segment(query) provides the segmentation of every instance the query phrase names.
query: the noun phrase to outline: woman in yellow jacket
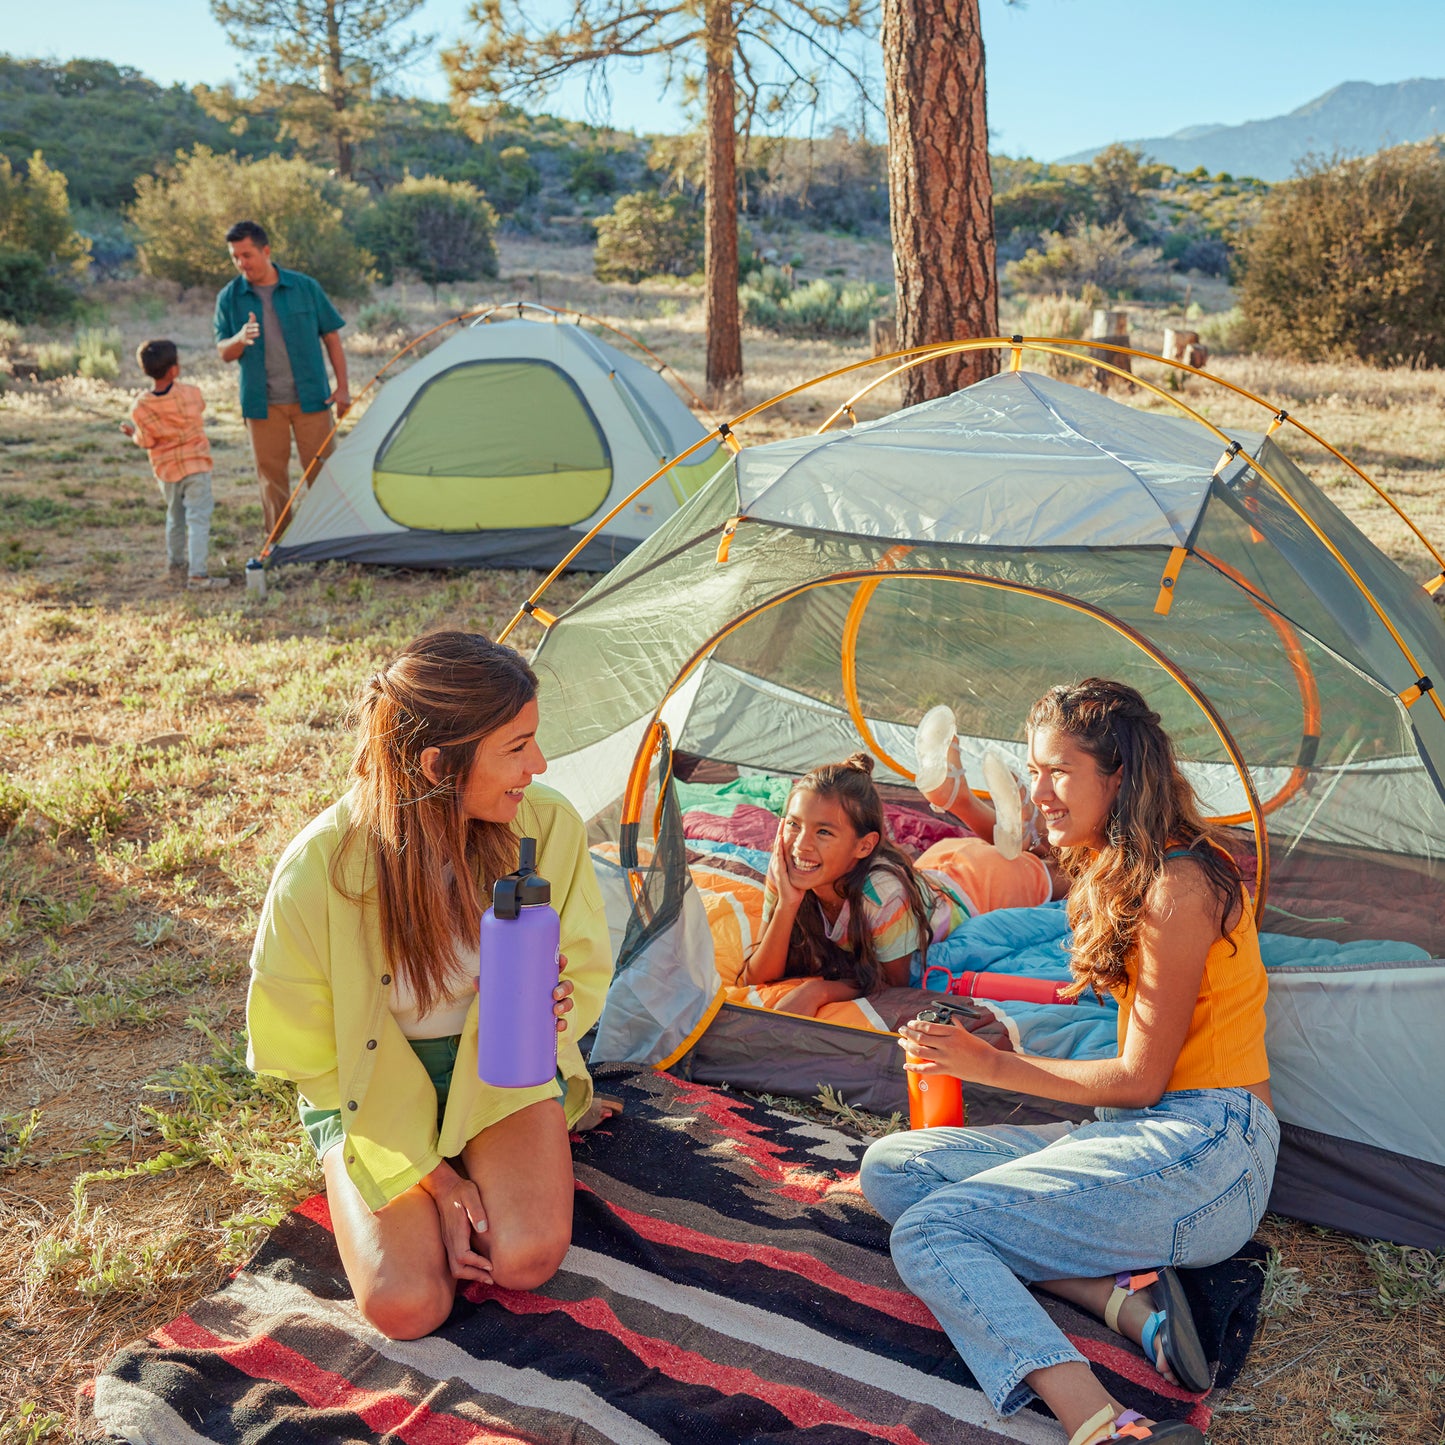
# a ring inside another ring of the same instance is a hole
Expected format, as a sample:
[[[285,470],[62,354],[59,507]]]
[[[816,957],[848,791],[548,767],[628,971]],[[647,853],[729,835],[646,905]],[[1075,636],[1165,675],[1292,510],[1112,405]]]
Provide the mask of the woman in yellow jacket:
[[[306,827],[281,856],[265,903],[252,956],[248,1012],[250,1067],[297,1083],[304,1125],[320,1155],[339,1253],[361,1312],[391,1338],[416,1338],[437,1328],[451,1312],[457,1280],[475,1280],[515,1289],[533,1289],[554,1274],[570,1242],[574,1185],[567,1131],[592,1108],[592,1085],[576,1043],[599,1016],[611,971],[609,935],[581,818],[560,795],[532,782],[546,767],[537,743],[537,678],[519,654],[480,635],[441,631],[414,642],[363,687],[350,792]],[[538,840],[537,870],[549,880],[560,921],[564,976],[553,997],[560,1035],[558,1079],[532,1089],[494,1089],[477,1078],[477,951],[480,921],[495,879],[516,868],[521,835]]]

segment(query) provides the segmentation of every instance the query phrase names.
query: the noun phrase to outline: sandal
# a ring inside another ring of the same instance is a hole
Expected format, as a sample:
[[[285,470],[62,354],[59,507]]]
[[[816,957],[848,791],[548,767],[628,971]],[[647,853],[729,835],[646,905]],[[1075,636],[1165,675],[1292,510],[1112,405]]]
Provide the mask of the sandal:
[[[1212,1387],[1212,1374],[1194,1323],[1189,1305],[1176,1271],[1169,1266],[1139,1275],[1119,1274],[1105,1309],[1104,1324],[1119,1334],[1118,1314],[1125,1300],[1139,1290],[1153,1285],[1162,1307],[1151,1314],[1144,1324],[1141,1343],[1145,1354],[1158,1369],[1161,1355],[1182,1387],[1192,1393],[1203,1394]]]
[[[915,733],[915,785],[929,803],[934,812],[947,815],[967,778],[962,765],[949,759],[956,740],[956,719],[951,707],[941,704],[928,710],[918,724]],[[941,804],[932,797],[948,782],[953,785],[947,797]]]
[[[1078,1428],[1068,1445],[1098,1445],[1115,1440],[1172,1441],[1179,1445],[1192,1445],[1205,1440],[1205,1436],[1197,1427],[1181,1421],[1168,1421],[1146,1424],[1138,1411],[1126,1410],[1116,1416],[1111,1405],[1105,1407]]]

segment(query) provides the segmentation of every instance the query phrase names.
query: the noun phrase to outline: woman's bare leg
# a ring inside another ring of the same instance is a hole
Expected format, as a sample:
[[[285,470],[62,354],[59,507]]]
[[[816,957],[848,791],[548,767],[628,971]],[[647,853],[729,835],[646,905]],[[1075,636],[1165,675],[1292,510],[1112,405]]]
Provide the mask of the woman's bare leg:
[[[574,1183],[568,1131],[560,1102],[548,1100],[530,1105],[483,1131],[466,1145],[461,1156],[466,1173],[478,1186],[488,1227],[484,1233],[473,1235],[473,1247],[490,1258],[494,1282],[503,1289],[526,1290],[536,1288],[554,1274],[570,1244],[573,1212]]]
[[[329,1208],[341,1261],[361,1314],[384,1335],[394,1339],[415,1339],[434,1331],[449,1316],[455,1293],[434,1200],[419,1184],[373,1213],[344,1170],[345,1142],[325,1154],[323,1162]]]

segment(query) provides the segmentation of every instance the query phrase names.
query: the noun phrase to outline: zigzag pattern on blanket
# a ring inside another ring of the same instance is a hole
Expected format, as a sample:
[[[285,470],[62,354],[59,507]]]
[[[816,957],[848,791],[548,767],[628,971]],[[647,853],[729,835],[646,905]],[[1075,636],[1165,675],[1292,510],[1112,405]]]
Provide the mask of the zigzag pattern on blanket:
[[[349,1296],[320,1198],[289,1216],[236,1278],[152,1337],[119,1353],[94,1385],[92,1413],[101,1430],[162,1445],[302,1439],[320,1444],[385,1438],[419,1442],[570,1442],[574,1445],[725,1445],[816,1438],[832,1444],[963,1445],[1058,1441],[1058,1426],[1036,1410],[998,1419],[928,1312],[899,1282],[887,1253],[887,1227],[863,1202],[855,1181],[864,1141],[725,1092],[615,1065],[598,1071],[599,1083],[626,1100],[624,1116],[574,1141],[578,1191],[573,1247],[553,1281],[529,1295],[468,1286],[443,1329],[421,1341],[389,1342],[364,1324]],[[1154,1416],[1208,1423],[1208,1409],[1170,1386],[1103,1326],[1049,1300],[1048,1306],[1118,1398]],[[1262,1275],[1241,1264],[1215,1344],[1227,1354],[1220,1371],[1237,1369],[1253,1327]]]

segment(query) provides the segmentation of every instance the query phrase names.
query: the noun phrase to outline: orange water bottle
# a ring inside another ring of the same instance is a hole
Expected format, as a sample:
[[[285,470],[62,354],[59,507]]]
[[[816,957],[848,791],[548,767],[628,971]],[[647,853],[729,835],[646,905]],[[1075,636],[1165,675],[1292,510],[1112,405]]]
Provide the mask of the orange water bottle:
[[[909,1122],[912,1129],[945,1126],[959,1127],[965,1123],[966,1115],[962,1094],[961,1080],[953,1076],[939,1074],[921,1075],[909,1070],[906,1074],[909,1102]],[[923,1008],[916,1017],[920,1022],[942,1022],[954,1027],[962,1027],[955,1019],[979,1016],[973,1009],[940,1003]]]

